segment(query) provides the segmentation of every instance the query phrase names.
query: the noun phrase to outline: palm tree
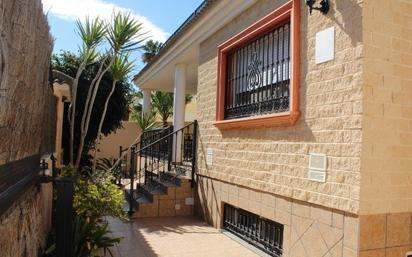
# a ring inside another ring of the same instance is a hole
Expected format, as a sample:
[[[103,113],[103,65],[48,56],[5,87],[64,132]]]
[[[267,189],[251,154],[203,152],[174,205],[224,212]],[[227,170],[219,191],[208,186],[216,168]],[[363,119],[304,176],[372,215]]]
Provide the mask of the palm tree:
[[[152,95],[152,105],[154,109],[161,117],[163,125],[165,128],[167,125],[167,121],[169,117],[173,114],[173,110],[174,94],[170,92],[155,91]],[[185,99],[186,104],[190,102],[192,98],[192,96],[187,95]]]
[[[95,149],[94,154],[92,170],[94,172],[96,167],[96,163],[97,157],[96,159],[97,148],[99,144],[100,140],[100,136],[107,110],[108,104],[112,95],[115,90],[116,85],[118,81],[124,80],[129,73],[133,69],[133,65],[128,59],[128,55],[121,55],[117,57],[116,56],[113,62],[111,67],[111,71],[113,78],[112,87],[110,92],[105,102],[103,112],[99,123],[95,145]]]
[[[143,63],[147,64],[148,63],[157,55],[163,46],[162,42],[150,40],[148,41],[147,41],[145,45],[142,46],[143,51],[142,58]]]
[[[114,15],[113,24],[107,25],[106,34],[105,33],[106,39],[110,46],[109,50],[105,55],[97,73],[95,77],[92,81],[86,99],[85,110],[84,110],[80,127],[80,136],[75,165],[76,169],[79,166],[82,152],[83,150],[85,138],[88,131],[92,110],[100,84],[103,77],[109,70],[118,56],[131,51],[137,49],[138,45],[146,39],[142,37],[145,33],[141,32],[143,27],[142,23],[139,23],[129,14],[118,13]],[[109,63],[107,64],[108,59]]]

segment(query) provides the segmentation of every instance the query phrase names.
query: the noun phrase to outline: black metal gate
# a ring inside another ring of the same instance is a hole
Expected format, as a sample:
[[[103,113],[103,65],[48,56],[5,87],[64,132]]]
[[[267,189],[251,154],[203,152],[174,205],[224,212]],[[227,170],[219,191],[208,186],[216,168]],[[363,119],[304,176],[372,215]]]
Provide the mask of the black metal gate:
[[[224,229],[232,233],[266,253],[272,256],[278,257],[282,257],[283,231],[284,227],[282,224],[271,221],[261,217],[248,211],[225,204],[224,207],[224,220],[223,225]]]

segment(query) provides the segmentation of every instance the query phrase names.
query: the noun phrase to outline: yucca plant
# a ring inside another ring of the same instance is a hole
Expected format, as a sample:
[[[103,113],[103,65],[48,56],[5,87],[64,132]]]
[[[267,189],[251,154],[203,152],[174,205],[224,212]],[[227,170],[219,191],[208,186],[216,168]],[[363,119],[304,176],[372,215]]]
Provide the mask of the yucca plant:
[[[92,110],[101,81],[103,77],[110,69],[118,56],[125,54],[138,48],[138,45],[145,40],[144,35],[146,34],[142,30],[142,23],[137,22],[128,12],[128,14],[116,13],[113,18],[113,23],[107,26],[107,32],[106,39],[110,46],[111,47],[101,65],[98,72],[93,80],[88,93],[80,127],[79,148],[78,146],[75,166],[78,167],[80,163],[81,155],[84,145],[85,138],[88,131]],[[109,60],[108,64],[105,63]]]
[[[147,131],[157,126],[156,117],[156,112],[149,112],[147,113],[136,113],[132,115],[132,120],[136,122],[140,129],[142,133]]]
[[[80,76],[81,76],[87,65],[97,60],[98,54],[96,48],[103,40],[106,35],[106,29],[105,25],[101,19],[97,18],[91,20],[87,17],[83,23],[79,20],[76,21],[76,30],[81,39],[83,43],[80,49],[80,52],[82,61],[77,70],[76,75],[73,81],[72,90],[72,99],[70,107],[70,111],[69,115],[70,121],[70,163],[74,164],[73,163],[74,143],[74,127],[76,111],[77,91]]]
[[[126,78],[128,74],[132,71],[133,67],[133,63],[129,62],[129,55],[122,55],[115,57],[111,67],[111,71],[113,79],[111,91],[106,99],[104,106],[103,112],[99,123],[95,145],[95,149],[94,154],[92,170],[95,171],[96,165],[96,158],[97,148],[100,142],[101,134],[100,136],[103,125],[104,119],[105,119],[108,106],[110,100],[112,95],[115,90],[116,84],[120,81]]]

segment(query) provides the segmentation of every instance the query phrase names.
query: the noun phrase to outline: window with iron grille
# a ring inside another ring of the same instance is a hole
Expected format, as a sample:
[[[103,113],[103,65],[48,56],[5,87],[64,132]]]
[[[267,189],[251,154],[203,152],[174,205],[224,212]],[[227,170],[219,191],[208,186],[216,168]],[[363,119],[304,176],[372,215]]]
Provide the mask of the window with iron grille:
[[[298,121],[300,114],[299,106],[300,94],[300,62],[300,1],[290,0],[218,46],[218,54],[217,94],[216,109],[216,120],[215,125],[220,129],[244,128],[276,126],[288,126],[293,125]]]
[[[224,216],[223,227],[227,230],[263,251],[271,256],[277,257],[281,257],[283,252],[283,225],[279,223],[265,219],[257,215],[242,209],[226,204],[224,206]]]
[[[290,95],[290,21],[279,26],[240,48],[236,49],[227,55],[226,67],[225,104],[225,119],[241,118],[256,115],[285,112],[289,111]]]

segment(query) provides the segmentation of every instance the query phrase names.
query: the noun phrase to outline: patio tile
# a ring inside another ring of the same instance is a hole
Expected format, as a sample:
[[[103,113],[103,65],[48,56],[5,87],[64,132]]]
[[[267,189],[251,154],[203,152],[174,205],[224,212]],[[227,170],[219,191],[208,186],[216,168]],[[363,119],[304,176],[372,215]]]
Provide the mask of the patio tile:
[[[145,218],[133,220],[132,222],[124,222],[114,219],[108,218],[113,235],[125,238],[113,250],[115,257],[152,257],[156,256],[173,257],[213,257],[217,256],[232,257],[256,257],[258,255],[220,232],[199,219],[194,217],[167,217],[163,218]]]

